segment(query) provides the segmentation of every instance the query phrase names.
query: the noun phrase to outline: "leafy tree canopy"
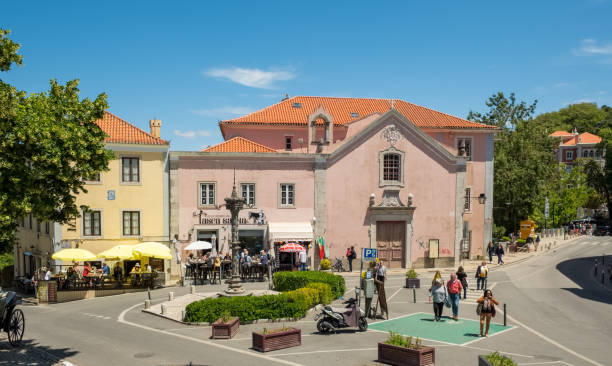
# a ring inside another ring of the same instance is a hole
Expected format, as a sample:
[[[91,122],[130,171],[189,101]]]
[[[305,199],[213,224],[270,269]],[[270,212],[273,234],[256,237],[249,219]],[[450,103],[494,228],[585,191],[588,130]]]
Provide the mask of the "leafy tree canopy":
[[[93,122],[102,117],[107,104],[105,94],[100,94],[95,100],[79,99],[78,79],[62,85],[51,79],[49,91],[29,95],[0,80],[0,252],[8,250],[13,242],[18,220],[31,212],[38,219],[65,223],[71,218],[79,215],[79,209],[76,205],[75,196],[80,192],[86,192],[82,178],[107,169],[108,163],[114,155],[104,147],[105,133]],[[7,38],[9,31],[0,29],[0,71],[8,71],[13,64],[21,64],[21,55],[17,54],[19,45]]]
[[[557,130],[564,130],[570,132],[575,127],[579,133],[588,132],[598,135],[602,128],[611,127],[612,118],[612,114],[605,111],[610,108],[604,106],[599,109],[595,103],[581,103],[571,105],[558,111],[541,114],[536,117],[535,121],[543,126],[549,134]]]

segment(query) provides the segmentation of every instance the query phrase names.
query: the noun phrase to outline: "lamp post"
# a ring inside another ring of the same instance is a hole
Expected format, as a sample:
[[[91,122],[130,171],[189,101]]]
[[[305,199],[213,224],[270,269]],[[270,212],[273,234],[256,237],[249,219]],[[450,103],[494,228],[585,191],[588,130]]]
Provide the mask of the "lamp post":
[[[239,197],[236,191],[235,180],[231,196],[231,197],[224,199],[226,203],[226,208],[231,212],[231,238],[232,262],[232,278],[228,281],[229,285],[225,292],[227,295],[238,295],[244,293],[244,289],[242,288],[241,281],[239,274],[239,257],[240,243],[238,233],[238,215],[245,203],[245,199]]]

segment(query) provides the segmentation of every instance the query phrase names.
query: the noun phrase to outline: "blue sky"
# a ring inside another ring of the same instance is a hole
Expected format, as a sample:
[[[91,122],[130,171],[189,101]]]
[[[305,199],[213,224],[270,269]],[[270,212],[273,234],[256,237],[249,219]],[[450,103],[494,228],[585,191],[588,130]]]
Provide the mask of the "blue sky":
[[[300,95],[399,98],[464,118],[470,110],[484,110],[486,99],[496,91],[515,92],[519,100],[539,100],[537,113],[556,110],[572,103],[586,101],[612,105],[612,4],[610,0],[577,0],[573,1],[519,1],[503,2],[481,1],[312,1],[304,2],[282,1],[157,2],[153,1],[91,2],[14,1],[3,4],[0,16],[0,27],[12,30],[11,38],[22,45],[24,66],[0,75],[3,80],[29,92],[47,90],[49,79],[56,78],[63,82],[79,77],[82,96],[93,97],[102,92],[107,92],[110,111],[146,130],[150,118],[162,119],[162,137],[170,140],[173,151],[198,149],[222,141],[216,121],[232,118],[275,103],[285,95]]]

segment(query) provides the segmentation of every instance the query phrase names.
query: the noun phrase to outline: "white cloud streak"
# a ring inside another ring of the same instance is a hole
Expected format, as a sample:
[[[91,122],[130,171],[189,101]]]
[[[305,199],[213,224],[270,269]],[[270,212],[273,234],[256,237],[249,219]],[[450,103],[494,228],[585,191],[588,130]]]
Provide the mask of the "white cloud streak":
[[[189,139],[194,139],[197,137],[207,137],[211,136],[211,131],[205,130],[188,130],[190,131],[173,130],[174,134],[181,137]]]
[[[581,56],[587,56],[608,55],[612,55],[612,43],[603,44],[599,44],[598,40],[592,39],[585,39],[581,42],[581,46],[578,50],[574,50],[574,54]]]
[[[247,114],[253,111],[253,109],[249,107],[239,106],[224,106],[226,107],[221,107],[208,109],[204,109],[192,110],[191,113],[201,116],[211,117],[216,117],[230,115],[242,115]]]
[[[295,78],[295,74],[290,71],[266,71],[258,69],[252,69],[236,67],[229,68],[215,68],[202,72],[206,76],[222,79],[226,79],[239,84],[253,88],[268,89],[274,89],[274,82],[291,80]]]

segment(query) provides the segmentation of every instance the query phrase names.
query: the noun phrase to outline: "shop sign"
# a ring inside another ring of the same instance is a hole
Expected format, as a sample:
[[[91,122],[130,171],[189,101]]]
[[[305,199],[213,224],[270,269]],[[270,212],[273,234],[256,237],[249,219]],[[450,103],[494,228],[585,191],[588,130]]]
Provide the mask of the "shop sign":
[[[231,216],[227,215],[208,215],[200,217],[200,224],[205,225],[231,225]],[[250,218],[243,217],[238,219],[238,223],[241,225],[253,224],[254,225],[266,225],[267,223],[264,218],[263,212],[248,212]]]

